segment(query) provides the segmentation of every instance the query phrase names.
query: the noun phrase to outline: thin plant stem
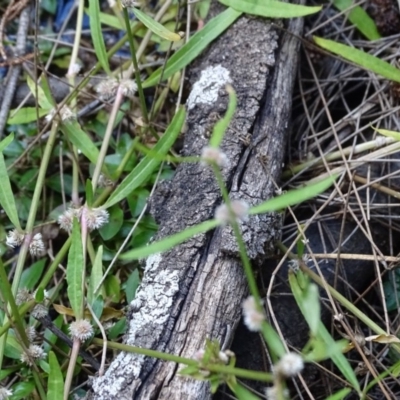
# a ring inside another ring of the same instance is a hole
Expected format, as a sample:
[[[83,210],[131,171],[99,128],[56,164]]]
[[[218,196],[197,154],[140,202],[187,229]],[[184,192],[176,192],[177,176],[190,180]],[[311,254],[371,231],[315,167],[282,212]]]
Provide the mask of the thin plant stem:
[[[64,391],[64,400],[68,400],[72,381],[75,367],[79,352],[81,344],[80,340],[76,338],[74,338],[69,362],[68,367],[67,373],[65,378]]]

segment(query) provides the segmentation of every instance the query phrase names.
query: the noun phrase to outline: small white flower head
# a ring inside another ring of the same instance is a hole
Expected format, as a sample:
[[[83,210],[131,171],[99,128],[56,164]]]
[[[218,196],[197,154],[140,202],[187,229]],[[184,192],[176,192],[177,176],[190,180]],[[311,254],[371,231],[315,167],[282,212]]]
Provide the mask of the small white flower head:
[[[30,255],[39,257],[43,256],[46,252],[46,248],[44,243],[42,239],[42,233],[38,233],[33,236],[33,237],[29,246]]]
[[[85,218],[89,230],[92,231],[96,229],[100,229],[103,226],[108,223],[109,219],[109,215],[107,211],[107,210],[100,208],[95,208],[91,209],[89,208],[85,208],[85,210],[82,214],[82,218]]]
[[[123,7],[128,8],[136,7],[140,7],[140,3],[138,1],[130,0],[121,0],[121,3]]]
[[[34,342],[35,341],[37,337],[37,333],[34,327],[35,326],[28,326],[25,330],[27,337],[30,343]]]
[[[274,372],[287,378],[292,377],[296,375],[304,369],[304,363],[302,357],[296,353],[291,352],[284,354],[277,364],[275,368]]]
[[[267,400],[277,400],[281,397],[279,397],[278,389],[276,386],[272,386],[265,389],[265,395]],[[289,392],[287,388],[285,388],[284,387],[282,395],[283,393],[284,398],[288,398],[289,394]]]
[[[70,333],[72,338],[74,339],[78,339],[82,342],[84,342],[93,336],[94,332],[93,327],[89,321],[85,319],[83,320],[79,320],[72,322],[69,328]]]
[[[0,400],[6,400],[10,397],[8,396],[12,396],[13,393],[12,390],[8,389],[4,387],[0,387]]]
[[[224,364],[228,364],[229,360],[229,358],[228,354],[225,353],[227,352],[220,351],[218,355],[219,360]]]
[[[32,366],[35,361],[37,360],[44,359],[46,354],[42,348],[42,347],[32,344],[28,348],[26,354],[25,352],[21,354],[20,360],[30,366]]]
[[[108,0],[108,3],[110,8],[114,8],[117,4],[115,0]]]
[[[134,96],[137,91],[137,85],[135,81],[130,79],[122,79],[120,83],[120,88],[124,96],[131,98],[134,97]]]
[[[46,317],[48,314],[48,310],[46,306],[42,304],[36,304],[34,308],[32,309],[31,314],[34,318],[39,320]]]
[[[257,308],[255,299],[253,296],[249,296],[242,304],[244,323],[250,331],[259,332],[261,329],[262,322],[266,319],[264,313]]]
[[[82,213],[82,207],[78,208],[70,208],[64,212],[64,213],[59,216],[57,221],[60,226],[60,228],[70,233],[72,231],[73,223],[73,219],[76,218],[80,220]]]
[[[59,115],[62,121],[64,122],[76,119],[76,116],[68,106],[65,105],[58,109],[53,108],[45,118],[46,122],[48,123],[50,122]]]
[[[208,147],[208,146],[203,148],[201,157],[202,161],[202,165],[206,165],[214,162],[217,166],[221,167],[225,167],[229,164],[228,159],[225,153],[222,152],[219,148],[213,147]]]
[[[23,304],[32,300],[34,300],[34,296],[32,295],[28,289],[24,288],[18,290],[15,301],[18,306]]]
[[[104,100],[108,100],[112,98],[116,93],[118,89],[119,83],[115,78],[110,78],[112,79],[106,79],[101,82],[100,83],[96,88],[96,92],[100,95],[100,98]]]
[[[79,73],[81,69],[81,65],[77,63],[73,63],[75,64],[70,65],[68,71],[66,75],[67,78],[74,78]]]
[[[16,229],[13,230],[8,232],[6,241],[6,245],[13,248],[18,247],[21,245],[24,239],[25,235]]]
[[[233,216],[237,221],[244,221],[247,217],[249,209],[249,205],[245,202],[241,200],[231,200],[231,205]],[[226,204],[222,204],[216,208],[215,215],[215,219],[224,224],[232,222],[231,214],[229,209]]]
[[[199,362],[203,360],[205,353],[206,352],[202,349],[199,350],[198,349],[194,355],[194,359]]]

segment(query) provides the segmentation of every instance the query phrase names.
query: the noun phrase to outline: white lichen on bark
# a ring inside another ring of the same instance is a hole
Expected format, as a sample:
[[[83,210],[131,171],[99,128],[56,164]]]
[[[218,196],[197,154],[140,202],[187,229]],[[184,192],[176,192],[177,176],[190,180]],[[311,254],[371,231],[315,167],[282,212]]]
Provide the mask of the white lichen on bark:
[[[202,71],[200,79],[194,84],[187,101],[187,106],[190,111],[196,104],[212,104],[216,102],[218,98],[218,91],[227,84],[232,82],[230,75],[230,71],[220,65],[215,66],[211,66]]]

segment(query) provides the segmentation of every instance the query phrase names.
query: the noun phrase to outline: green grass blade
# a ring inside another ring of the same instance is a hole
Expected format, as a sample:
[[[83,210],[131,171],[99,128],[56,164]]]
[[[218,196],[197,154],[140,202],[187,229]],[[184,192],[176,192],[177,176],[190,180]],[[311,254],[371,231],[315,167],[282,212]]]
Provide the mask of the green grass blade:
[[[231,86],[227,86],[227,90],[229,94],[229,101],[227,110],[225,116],[222,118],[215,124],[209,145],[212,147],[218,147],[222,141],[229,124],[232,119],[237,107],[237,98],[236,94]]]
[[[32,122],[37,120],[38,116],[42,117],[50,113],[51,109],[45,109],[39,108],[38,110],[34,107],[24,107],[15,112],[12,109],[10,112],[11,117],[7,118],[7,124],[12,125],[24,124]]]
[[[370,40],[376,40],[381,37],[373,20],[367,13],[364,9],[359,6],[356,6],[349,11],[348,16],[349,21],[356,26],[359,31],[366,37]],[[349,8],[354,4],[355,0],[334,0],[333,5],[341,11],[347,10]]]
[[[14,140],[14,134],[12,133],[6,137],[2,140],[0,142],[0,152],[3,152],[6,147]]]
[[[157,35],[167,40],[172,41],[178,41],[182,38],[180,35],[171,31],[166,28],[161,24],[150,17],[140,10],[135,8],[132,9],[132,10],[138,19],[150,30]]]
[[[63,399],[64,386],[63,375],[59,364],[56,356],[53,351],[49,351],[49,367],[48,386],[47,399]]]
[[[107,74],[111,74],[108,60],[107,53],[103,37],[100,18],[100,7],[99,0],[89,0],[89,13],[90,29],[93,43],[97,57],[102,67]]]
[[[274,0],[218,0],[223,4],[236,10],[242,12],[249,14],[271,18],[288,18],[301,17],[319,12],[322,8],[322,6],[312,6],[314,7],[287,3]]]
[[[101,281],[103,277],[103,267],[102,263],[103,251],[103,247],[104,246],[100,245],[96,254],[95,260],[93,264],[89,282],[88,292],[87,297],[88,302],[92,307],[97,297],[95,290]]]
[[[81,319],[83,316],[83,274],[84,262],[82,242],[79,222],[74,218],[71,238],[72,238],[71,246],[68,255],[67,271],[66,275],[68,286],[67,293],[72,308],[77,319]]]
[[[341,389],[337,392],[333,394],[326,398],[326,400],[342,400],[344,399],[351,393],[351,389],[349,388],[344,388],[342,389]]]
[[[159,81],[161,76],[164,81],[174,74],[185,67],[199,55],[207,46],[227,29],[242,13],[229,8],[212,19],[205,25],[205,27],[192,36],[187,43],[178,50],[175,54],[171,56],[166,65],[165,69],[161,67],[155,71],[152,75],[143,82],[143,87],[146,88],[156,85]]]
[[[99,150],[89,137],[87,133],[83,131],[79,123],[75,120],[63,122],[60,126],[61,130],[71,143],[78,149],[94,164],[96,164],[99,157]]]
[[[400,70],[386,62],[376,57],[355,48],[329,40],[317,37],[314,37],[316,44],[325,49],[344,58],[345,59],[359,66],[364,69],[371,71],[388,79],[393,81],[400,82]]]
[[[128,261],[141,259],[149,256],[156,253],[160,253],[169,250],[175,246],[182,243],[187,240],[194,236],[208,231],[218,226],[219,222],[215,220],[210,220],[199,224],[186,229],[183,231],[168,237],[159,241],[143,247],[126,252],[119,257],[122,260]]]
[[[0,204],[3,209],[14,226],[16,228],[20,231],[22,230],[19,219],[16,205],[11,185],[7,171],[7,166],[6,166],[4,157],[2,152],[0,152],[0,180],[1,184],[0,197]],[[10,135],[1,142],[0,143],[0,148],[5,148],[13,139],[13,135]]]
[[[336,178],[336,176],[332,177],[329,177],[319,182],[315,183],[309,183],[304,187],[299,189],[288,191],[288,192],[277,197],[269,200],[257,206],[253,207],[248,211],[250,215],[269,212],[274,211],[281,210],[289,206],[297,204],[312,198],[326,190],[331,186]]]
[[[121,183],[105,204],[104,207],[108,208],[124,199],[134,190],[146,181],[146,180],[160,163],[159,159],[146,156],[141,161],[128,175]],[[177,138],[182,128],[186,115],[184,108],[181,108],[174,117],[166,131],[154,148],[153,151],[162,156],[166,155]]]

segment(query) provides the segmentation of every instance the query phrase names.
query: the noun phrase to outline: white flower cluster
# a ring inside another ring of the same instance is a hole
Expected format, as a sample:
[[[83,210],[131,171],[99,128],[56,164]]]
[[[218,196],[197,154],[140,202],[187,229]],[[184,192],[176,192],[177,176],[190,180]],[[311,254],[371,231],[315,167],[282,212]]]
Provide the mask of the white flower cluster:
[[[76,218],[80,221],[84,218],[89,230],[92,231],[100,228],[104,225],[108,223],[109,218],[109,214],[105,209],[99,208],[94,208],[92,209],[84,206],[79,208],[70,208],[60,215],[57,221],[61,228],[68,232],[72,232],[73,223],[73,219]]]
[[[109,100],[116,95],[118,90],[120,89],[123,95],[130,98],[134,96],[137,91],[137,83],[133,80],[127,79],[123,79],[120,81],[114,78],[112,79],[107,79],[103,81],[97,86],[96,90],[97,92],[103,100]]]
[[[249,209],[249,205],[245,201],[241,200],[232,200],[231,203],[231,211],[225,203],[217,207],[215,213],[215,219],[220,222],[224,224],[233,222],[232,219],[233,217],[237,221],[242,221],[247,218]],[[232,211],[232,216],[231,214]]]
[[[41,257],[46,253],[46,247],[43,241],[41,233],[36,233],[30,241],[29,246],[29,251],[32,256]],[[25,234],[20,232],[16,229],[8,232],[6,241],[6,245],[13,248],[21,246],[26,236]]]
[[[75,321],[70,324],[69,329],[71,336],[74,339],[78,339],[82,342],[86,341],[87,340],[93,336],[94,332],[93,327],[89,321],[85,319],[81,320],[79,320]]]
[[[44,359],[46,355],[42,347],[41,347],[37,345],[31,344],[27,350],[27,351],[22,353],[20,359],[23,362],[30,366],[32,366],[35,361],[37,360]]]
[[[258,309],[255,298],[253,296],[249,296],[242,304],[244,323],[250,331],[257,332],[261,330],[261,326],[263,321],[265,321],[265,316],[263,312]]]

